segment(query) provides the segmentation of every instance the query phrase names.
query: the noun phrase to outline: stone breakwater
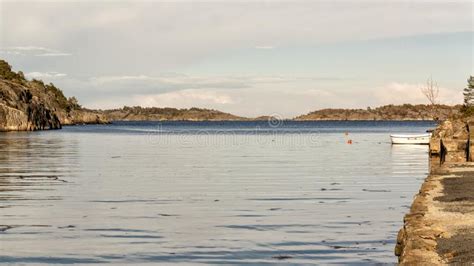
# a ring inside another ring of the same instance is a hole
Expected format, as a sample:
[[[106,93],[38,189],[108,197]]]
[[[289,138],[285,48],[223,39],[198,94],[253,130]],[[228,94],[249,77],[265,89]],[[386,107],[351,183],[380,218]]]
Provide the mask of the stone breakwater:
[[[425,264],[445,264],[474,262],[474,122],[445,121],[434,131],[430,144],[430,173],[424,182],[419,192],[416,196],[408,214],[404,218],[404,226],[399,232],[394,253],[398,256],[400,265]]]

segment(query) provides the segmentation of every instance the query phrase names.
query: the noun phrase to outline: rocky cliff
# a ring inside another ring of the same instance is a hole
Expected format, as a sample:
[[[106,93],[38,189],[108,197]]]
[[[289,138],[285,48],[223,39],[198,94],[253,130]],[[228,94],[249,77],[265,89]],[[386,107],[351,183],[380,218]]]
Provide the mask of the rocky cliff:
[[[80,107],[74,97],[67,99],[59,89],[52,84],[45,84],[39,80],[27,80],[21,71],[19,73],[12,71],[11,66],[6,62],[0,59],[0,131],[25,131],[51,129],[60,129],[62,125],[67,125],[89,123],[105,123],[107,120],[104,115],[96,111],[87,110]]]
[[[324,109],[312,112],[295,118],[295,120],[300,120],[304,121],[311,120],[445,120],[455,116],[459,115],[461,106],[456,106],[438,105],[434,106],[428,105],[417,105],[406,104],[402,105],[388,105],[375,108],[359,109]]]

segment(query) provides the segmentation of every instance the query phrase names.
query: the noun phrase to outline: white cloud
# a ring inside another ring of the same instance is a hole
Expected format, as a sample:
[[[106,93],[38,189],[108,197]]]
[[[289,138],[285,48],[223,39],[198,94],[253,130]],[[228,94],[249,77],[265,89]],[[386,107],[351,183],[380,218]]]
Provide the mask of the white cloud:
[[[274,46],[257,46],[254,48],[258,49],[262,49],[267,50],[274,49]]]
[[[180,88],[239,88],[248,87],[255,84],[273,83],[286,83],[305,80],[309,81],[312,80],[314,81],[319,80],[334,81],[343,80],[342,78],[334,77],[308,76],[302,76],[252,75],[241,75],[201,76],[193,75],[195,76],[175,73],[169,73],[157,76],[139,75],[106,76],[103,76],[91,78],[91,82],[101,85],[108,85],[112,84],[116,85],[120,83],[129,82],[145,82],[150,84],[165,85],[163,84],[170,85],[180,86]]]
[[[347,89],[345,82],[320,80],[309,77],[280,77],[276,79],[269,77],[247,77],[243,83],[249,85],[245,87],[235,87],[231,88],[214,86],[212,81],[207,80],[198,87],[190,81],[198,78],[177,74],[172,76],[175,83],[167,83],[168,89],[162,91],[163,83],[156,83],[153,77],[143,75],[131,76],[124,76],[120,79],[110,79],[103,83],[92,83],[72,84],[71,87],[82,88],[75,93],[68,93],[68,95],[76,95],[84,105],[91,108],[116,108],[125,105],[138,105],[145,106],[185,108],[195,107],[215,109],[243,116],[252,117],[271,114],[277,114],[285,118],[289,118],[312,111],[325,108],[365,108],[369,106],[374,107],[387,104],[402,104],[406,103],[419,104],[428,104],[419,89],[422,84],[412,83],[390,82],[380,86],[360,85]],[[458,104],[462,102],[462,93],[459,89],[440,86],[440,102],[444,104]],[[133,89],[126,90],[126,85],[122,84],[123,79],[132,81]],[[110,89],[121,87],[123,94],[110,94]],[[231,77],[219,77],[233,80],[238,78],[230,76]],[[144,87],[139,84],[148,85],[148,87]]]
[[[115,108],[124,105],[134,105],[164,107],[187,108],[193,107],[210,108],[249,117],[278,112],[281,116],[290,117],[313,110],[319,106],[327,107],[324,102],[334,102],[341,97],[329,89],[317,89],[314,82],[319,81],[320,77],[313,76],[236,76],[232,75],[222,76],[191,76],[179,74],[169,74],[161,76],[131,75],[97,77],[84,84],[74,86],[85,88],[89,88],[89,93],[81,89],[80,94],[95,95],[84,104],[92,108]],[[340,79],[330,79],[322,77],[322,82],[326,84],[334,82],[338,83]],[[108,93],[112,90],[118,90],[124,93],[119,95]]]
[[[0,50],[1,55],[2,54],[13,55],[24,55],[24,54],[18,51],[14,51]]]
[[[34,55],[37,56],[51,57],[62,56],[69,56],[73,55],[69,53],[56,52],[53,52],[49,53],[45,53]]]
[[[233,90],[217,89],[191,89],[155,94],[150,94],[136,95],[128,100],[128,105],[138,105],[150,107],[163,107],[186,108],[195,107],[215,109],[246,117],[254,117],[262,115],[277,114],[282,117],[288,118],[320,108],[327,107],[325,101],[335,102],[341,96],[328,90],[320,89],[313,89],[295,90],[274,85],[268,86],[261,83],[258,89],[252,88],[245,88]],[[95,105],[102,106],[105,104],[112,104],[108,107],[119,107],[111,102],[96,102]]]
[[[15,47],[7,47],[3,49],[10,50],[28,51],[38,51],[47,52],[52,50],[47,48],[35,46],[17,46]]]
[[[45,78],[57,78],[66,77],[67,75],[67,74],[56,72],[30,72],[25,74],[25,76],[28,78],[40,79]]]
[[[190,76],[178,74],[166,74],[157,76],[138,75],[108,76],[95,77],[90,79],[91,84],[101,90],[112,90],[136,94],[145,93],[154,93],[171,91],[189,89],[206,89],[211,88],[232,89],[248,87],[249,85],[247,80],[229,76],[212,76],[208,77],[204,76]]]
[[[104,76],[91,78],[90,81],[94,86],[102,90],[117,90],[128,91],[131,93],[139,94],[143,92],[161,92],[171,90],[200,89],[236,89],[249,88],[259,84],[265,84],[288,83],[301,79],[309,79],[306,77],[293,77],[271,76],[252,76],[236,75],[214,76],[192,76],[181,74],[174,73],[170,74],[165,74],[157,76],[140,75]]]
[[[216,91],[210,90],[202,90],[191,89],[187,90],[184,90],[160,94],[154,95],[136,95],[135,100],[139,102],[144,106],[162,106],[185,107],[189,107],[198,106],[202,107],[220,105],[224,105],[231,104],[235,103],[231,96],[223,92]]]
[[[428,104],[419,88],[424,84],[396,82],[391,82],[378,86],[373,86],[369,84],[356,84],[358,80],[349,80],[355,83],[348,88],[346,79],[310,76],[194,76],[172,73],[158,76],[136,75],[111,76],[97,77],[82,83],[70,84],[70,87],[82,88],[71,94],[77,96],[85,106],[92,108],[114,108],[126,105],[138,105],[147,106],[185,108],[195,107],[216,109],[238,115],[252,117],[276,113],[287,119],[308,112],[324,108],[365,108],[369,106],[375,107],[380,105],[409,103],[416,104]],[[462,102],[462,95],[459,89],[440,86],[440,103],[447,104],[458,104]]]
[[[411,103],[414,104],[427,104],[428,101],[421,91],[421,88],[426,85],[421,83],[417,84],[393,82],[379,88],[374,89],[374,94],[378,105]],[[460,89],[455,89],[443,87],[439,87],[439,97],[438,101],[442,104],[448,104],[453,105],[462,103],[462,94]]]
[[[37,46],[14,46],[10,47],[0,48],[0,52],[7,54],[18,55],[44,56],[46,57],[65,56],[71,56],[72,54],[53,49]]]

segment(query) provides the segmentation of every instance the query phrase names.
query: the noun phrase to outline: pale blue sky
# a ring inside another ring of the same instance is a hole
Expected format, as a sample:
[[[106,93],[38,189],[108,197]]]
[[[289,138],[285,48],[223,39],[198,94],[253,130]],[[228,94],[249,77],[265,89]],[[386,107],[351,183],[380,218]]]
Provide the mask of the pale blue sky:
[[[465,77],[473,71],[472,58],[472,44],[473,32],[456,32],[452,33],[431,34],[362,41],[353,41],[307,46],[302,45],[298,46],[275,47],[271,49],[246,49],[236,50],[229,54],[223,54],[212,56],[201,62],[186,69],[189,73],[198,74],[231,74],[235,73],[248,74],[268,74],[283,75],[289,73],[312,75],[317,72],[321,78],[330,78],[373,80],[390,80],[402,78],[406,81],[415,82],[430,74],[447,82],[455,83],[461,79],[463,86]]]
[[[461,89],[465,86],[467,78],[474,73],[473,60],[473,3],[469,1],[350,1],[240,2],[236,1],[192,2],[132,2],[8,1],[0,1],[0,58],[6,59],[18,70],[22,70],[29,76],[53,82],[61,87],[67,95],[76,95],[82,104],[91,108],[108,108],[129,105],[212,108],[247,116],[274,114],[288,117],[325,107],[350,107],[363,108],[391,103],[426,103],[418,89],[431,74],[441,87],[440,102],[450,104],[461,103]]]

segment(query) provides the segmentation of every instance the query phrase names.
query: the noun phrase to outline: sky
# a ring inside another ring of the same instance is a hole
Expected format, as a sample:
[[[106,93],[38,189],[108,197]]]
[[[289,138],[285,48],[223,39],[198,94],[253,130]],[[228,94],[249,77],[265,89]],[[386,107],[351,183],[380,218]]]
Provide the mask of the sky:
[[[276,115],[289,118],[322,108],[368,108],[386,104],[427,103],[420,89],[431,76],[440,86],[439,102],[446,104],[462,104],[462,89],[466,86],[468,77],[474,74],[474,5],[472,1],[421,0],[417,1],[350,1],[135,1],[0,1],[0,58],[8,61],[15,70],[22,70],[27,77],[52,82],[63,90],[66,96],[76,96],[84,107],[104,109],[138,105],[146,106],[188,108],[193,107],[210,108],[245,116]]]

